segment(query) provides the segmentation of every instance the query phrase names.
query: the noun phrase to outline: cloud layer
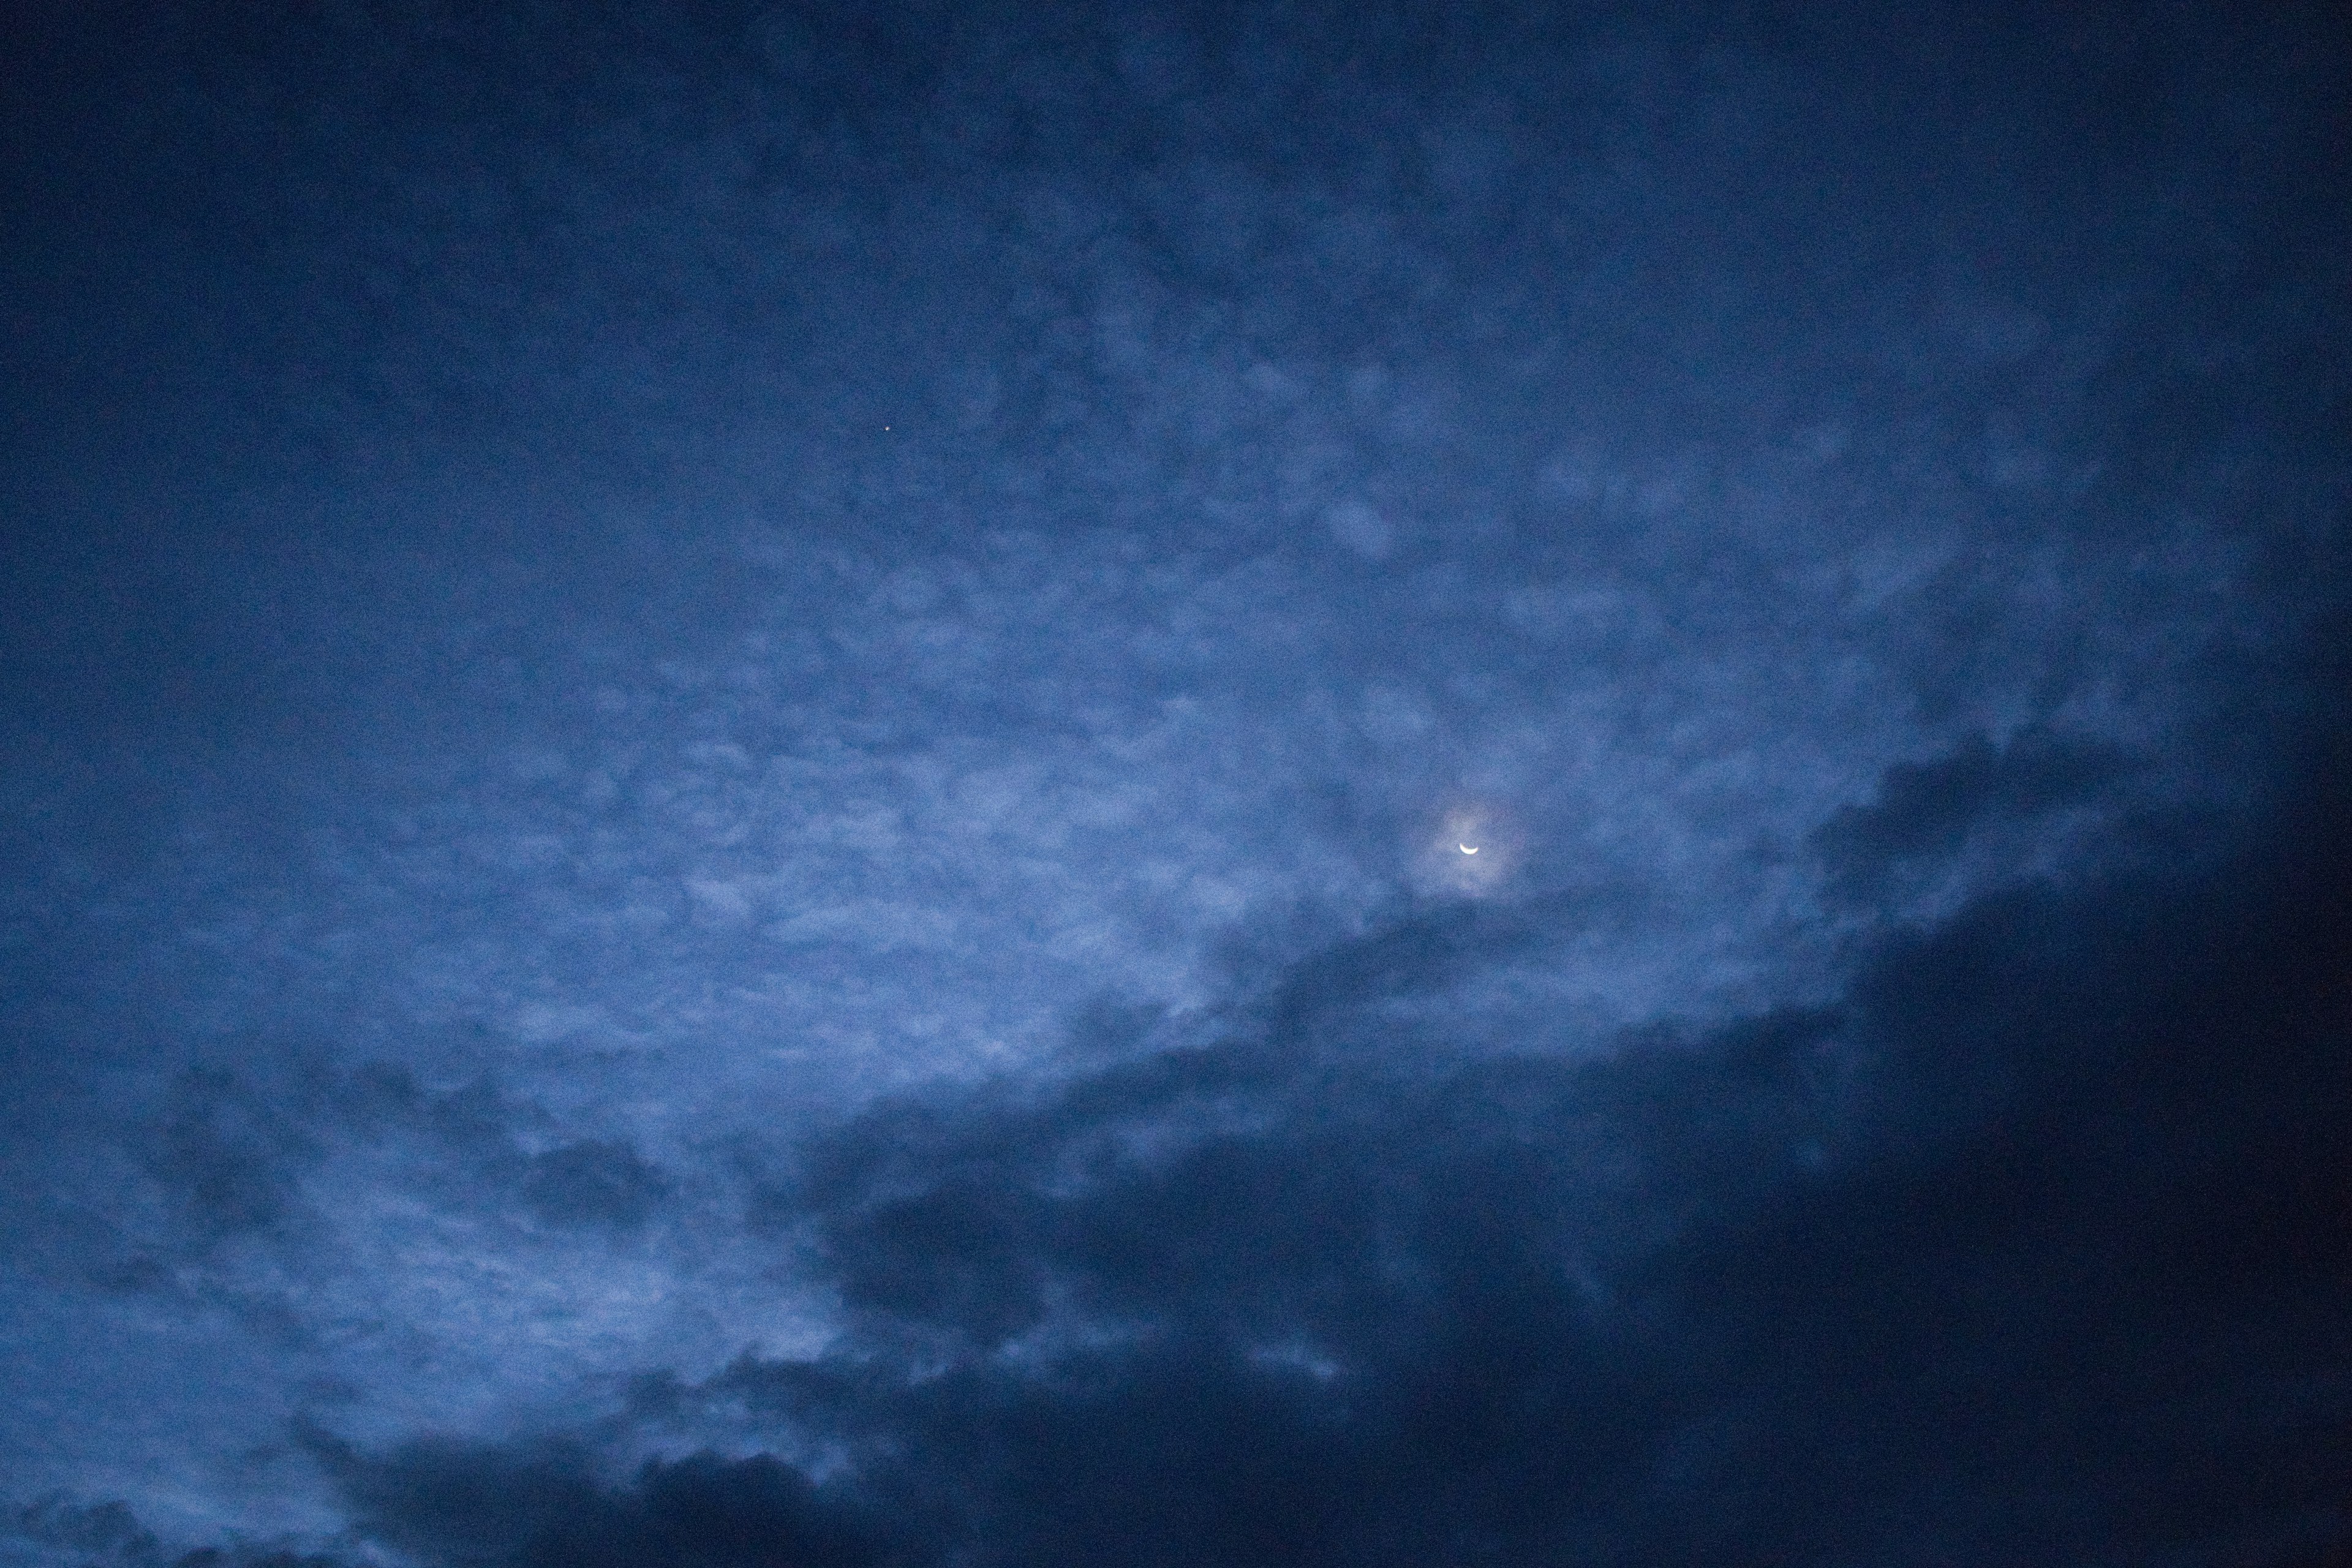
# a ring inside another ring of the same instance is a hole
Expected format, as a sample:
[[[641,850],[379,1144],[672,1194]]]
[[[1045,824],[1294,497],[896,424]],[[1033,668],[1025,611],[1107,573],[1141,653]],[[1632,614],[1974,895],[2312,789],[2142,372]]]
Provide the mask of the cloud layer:
[[[2347,1096],[2344,803],[2326,798],[2219,874],[1999,899],[1874,955],[1838,1002],[1567,1060],[1544,1053],[1444,1063],[1381,1021],[1379,1004],[1497,942],[1466,910],[1402,923],[1317,954],[1207,1040],[1081,1074],[1051,1090],[933,1096],[880,1106],[808,1145],[754,1205],[751,1237],[835,1295],[843,1332],[815,1359],[744,1359],[703,1380],[651,1375],[581,1446],[425,1444],[329,1457],[369,1536],[451,1561],[1062,1562],[1685,1561],[2289,1562],[2342,1531],[2352,1370],[2335,1328],[2352,1280],[2333,1130]]]
[[[1668,7],[508,7],[341,4],[256,27],[213,5],[8,28],[7,311],[0,645],[0,1552],[33,1564],[273,1561],[401,1564],[1444,1561],[2293,1563],[2346,1541],[2345,1194],[2327,1148],[2346,1105],[2341,764],[2347,458],[2342,26],[2316,10]]]

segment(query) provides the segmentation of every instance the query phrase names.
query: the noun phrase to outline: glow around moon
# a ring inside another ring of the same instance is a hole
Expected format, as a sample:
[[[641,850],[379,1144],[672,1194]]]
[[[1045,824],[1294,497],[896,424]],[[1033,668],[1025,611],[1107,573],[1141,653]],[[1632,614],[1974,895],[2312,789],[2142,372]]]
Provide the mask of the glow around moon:
[[[1423,894],[1441,897],[1480,897],[1498,892],[1510,882],[1518,847],[1505,813],[1486,801],[1457,801],[1442,808],[1423,827],[1424,834],[1412,848],[1412,880]]]

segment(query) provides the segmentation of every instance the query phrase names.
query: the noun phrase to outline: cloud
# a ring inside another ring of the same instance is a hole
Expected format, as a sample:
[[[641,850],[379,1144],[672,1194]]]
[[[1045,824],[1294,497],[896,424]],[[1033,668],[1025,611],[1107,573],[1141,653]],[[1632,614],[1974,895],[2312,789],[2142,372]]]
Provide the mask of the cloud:
[[[356,1522],[373,1539],[431,1561],[513,1563],[521,1568],[629,1568],[649,1563],[697,1564],[704,1568],[863,1568],[878,1556],[798,1471],[766,1455],[730,1461],[709,1455],[646,1464],[620,1486],[599,1480],[588,1456],[556,1442],[502,1447],[421,1443],[404,1448],[388,1461],[362,1463],[334,1442],[313,1435],[311,1445],[330,1469],[342,1476],[356,1507]]]
[[[2121,747],[2103,740],[2069,738],[2036,726],[1999,745],[1980,731],[1941,755],[1920,763],[1899,763],[1886,769],[1872,801],[1839,809],[1809,836],[1840,895],[1860,903],[1884,900],[1906,875],[1948,871],[1969,848],[1990,849],[1989,840],[2052,837],[2061,814],[2103,804],[2128,776],[2131,761]],[[2011,842],[2004,858],[2012,867],[2050,862]]]
[[[266,1229],[282,1219],[295,1205],[299,1173],[317,1148],[295,1117],[268,1091],[244,1093],[231,1074],[217,1068],[194,1070],[184,1078],[143,1159],[149,1173],[176,1198],[191,1226],[208,1241]]]
[[[239,1543],[173,1553],[120,1501],[84,1505],[52,1496],[18,1508],[0,1524],[0,1560],[13,1568],[345,1568],[345,1558],[264,1544]]]
[[[546,1223],[563,1227],[602,1227],[624,1231],[641,1226],[671,1188],[667,1180],[629,1144],[613,1140],[595,1140],[564,1144],[532,1156],[522,1191],[533,1213]]]
[[[2341,981],[2352,952],[2352,837],[2337,789],[2219,871],[2000,893],[1883,948],[1835,1003],[1695,1032],[1650,1031],[1601,1052],[1433,1059],[1391,1038],[1371,1000],[1477,961],[1478,923],[1403,921],[1304,957],[1209,1038],[1061,1079],[892,1101],[801,1146],[753,1236],[818,1271],[842,1305],[841,1337],[813,1360],[745,1359],[701,1382],[656,1377],[602,1444],[688,1441],[718,1421],[772,1457],[665,1459],[595,1482],[592,1458],[515,1446],[337,1452],[331,1462],[369,1534],[444,1562],[543,1563],[562,1552],[751,1562],[1374,1563],[1577,1557],[1622,1562],[2277,1562],[2352,1532],[2352,1364],[2338,1330],[2352,1296],[2352,1199],[2336,1144],[2352,1094],[2352,1028]]]
[[[150,28],[28,25],[24,128],[57,157],[14,195],[5,511],[47,521],[0,545],[23,612],[0,618],[0,1039],[12,1092],[0,1145],[0,1466],[12,1497],[121,1498],[163,1552],[242,1541],[488,1564],[619,1542],[641,1557],[728,1557],[700,1509],[799,1555],[1548,1557],[2251,1557],[2329,1533],[2330,1313],[2326,964],[2323,813],[2268,860],[2231,858],[2291,772],[2274,721],[2305,700],[2312,608],[2342,584],[2344,329],[2340,34],[2288,13],[2165,8],[2126,25],[1853,9],[1811,32],[1714,6],[1197,7],[1108,27],[1072,7],[965,16],[657,3],[534,14],[333,6],[256,29],[186,6]]]
[[[2089,799],[2120,773],[2125,761],[2114,745],[2072,741],[2038,731],[2018,736],[1998,748],[1981,732],[1941,757],[1925,763],[1895,764],[1883,777],[1877,796],[1869,805],[1843,808],[1816,833],[1816,841],[1843,871],[1948,849],[1988,819],[2030,817]]]

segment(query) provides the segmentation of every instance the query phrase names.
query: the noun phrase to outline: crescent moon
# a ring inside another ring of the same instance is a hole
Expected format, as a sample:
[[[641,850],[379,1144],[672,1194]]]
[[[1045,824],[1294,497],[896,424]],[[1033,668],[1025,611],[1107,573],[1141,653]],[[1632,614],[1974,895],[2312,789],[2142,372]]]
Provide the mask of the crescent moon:
[[[1475,855],[1479,852],[1477,847],[1465,845],[1457,846],[1465,855]]]

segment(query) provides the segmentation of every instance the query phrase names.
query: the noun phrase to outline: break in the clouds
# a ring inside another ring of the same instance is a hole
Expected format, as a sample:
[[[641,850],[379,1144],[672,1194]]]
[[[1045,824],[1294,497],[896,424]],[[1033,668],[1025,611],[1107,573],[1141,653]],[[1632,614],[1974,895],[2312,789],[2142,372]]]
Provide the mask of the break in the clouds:
[[[7,24],[0,998],[9,1093],[0,1184],[0,1560],[28,1564],[1257,1563],[2303,1563],[2352,1542],[2352,1208],[2332,1148],[2347,1107],[2342,721],[2347,447],[2344,34],[2323,8],[1528,7],[447,7],[340,4],[268,18],[186,4]]]

